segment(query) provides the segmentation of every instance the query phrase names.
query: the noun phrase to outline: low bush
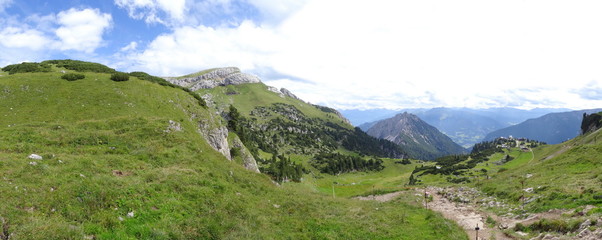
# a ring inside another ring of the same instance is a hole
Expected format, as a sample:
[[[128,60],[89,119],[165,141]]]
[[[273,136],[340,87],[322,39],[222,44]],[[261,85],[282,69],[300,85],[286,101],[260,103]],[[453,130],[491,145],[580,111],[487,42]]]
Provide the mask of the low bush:
[[[562,233],[566,233],[574,231],[578,229],[580,225],[580,221],[573,221],[567,222],[562,220],[556,219],[552,219],[552,220],[544,218],[534,223],[528,227],[531,231],[546,232],[550,232],[552,231]]]
[[[86,78],[84,74],[74,73],[68,73],[63,75],[62,74],[61,78],[66,80],[69,81],[73,81]]]
[[[22,62],[24,63],[8,65],[2,68],[2,71],[8,72],[10,74],[20,73],[35,72],[50,72],[51,68],[50,65],[46,64],[42,64],[33,62]]]
[[[63,68],[80,72],[85,72],[108,73],[116,73],[115,69],[110,68],[104,65],[97,63],[66,59],[67,60],[50,60],[44,61],[40,64],[55,64],[59,68]]]
[[[117,82],[124,81],[128,81],[129,79],[129,74],[121,72],[116,72],[111,75],[110,79]]]

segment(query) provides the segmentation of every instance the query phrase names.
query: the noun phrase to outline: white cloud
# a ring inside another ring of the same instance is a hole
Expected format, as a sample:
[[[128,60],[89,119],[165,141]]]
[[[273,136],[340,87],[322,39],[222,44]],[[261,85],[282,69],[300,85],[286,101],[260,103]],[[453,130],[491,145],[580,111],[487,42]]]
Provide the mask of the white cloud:
[[[173,33],[161,35],[151,42],[147,48],[138,54],[132,55],[131,59],[134,63],[131,69],[141,69],[162,76],[168,76],[181,75],[212,67],[235,66],[245,70],[252,70],[269,62],[269,58],[278,48],[278,37],[272,32],[262,28],[249,21],[245,21],[235,28],[214,28],[202,26],[196,27],[183,27],[175,29]]]
[[[138,43],[134,41],[131,42],[127,45],[126,46],[121,48],[120,51],[125,52],[132,51],[137,49]]]
[[[304,6],[309,0],[281,0],[277,1],[269,0],[248,0],[251,4],[257,8],[267,20],[271,21],[278,22],[288,17],[292,14],[296,12]]]
[[[0,0],[0,12],[2,12],[8,7],[12,4],[13,0]]]
[[[11,48],[26,48],[34,50],[40,50],[46,47],[51,41],[44,33],[34,29],[25,29],[14,27],[8,27],[0,31],[0,43],[6,47]]]
[[[66,11],[60,12],[57,16],[58,22],[61,26],[55,31],[56,35],[60,40],[60,50],[75,50],[90,53],[100,46],[103,40],[102,36],[105,31],[111,27],[112,18],[110,14],[102,13],[97,9],[84,9],[80,10],[72,8]]]
[[[97,9],[72,9],[74,8],[56,14],[42,15],[33,14],[22,19],[17,15],[9,15],[4,19],[0,19],[0,53],[0,63],[4,65],[26,61],[39,61],[47,59],[60,51],[61,56],[67,55],[74,58],[87,59],[91,58],[91,53],[104,44],[102,36],[111,26],[112,17],[108,14],[102,13]]]
[[[602,32],[595,30],[602,28],[601,3],[593,1],[576,4],[554,1],[505,1],[501,3],[474,1],[369,1],[312,1],[302,10],[284,23],[279,30],[290,40],[280,53],[275,57],[274,68],[283,73],[311,80],[325,88],[336,89],[322,99],[317,96],[309,96],[323,103],[344,108],[356,108],[356,100],[388,99],[386,107],[458,106],[481,107],[509,103],[506,99],[500,99],[499,93],[522,89],[552,88],[538,94],[537,98],[525,103],[535,106],[537,102],[546,103],[548,99],[563,97],[558,105],[584,104],[572,96],[558,95],[556,90],[566,91],[570,89],[583,86],[592,79],[602,79],[602,58],[597,57],[602,55]],[[564,99],[574,101],[562,103]]]
[[[184,20],[186,9],[186,0],[115,0],[115,4],[119,7],[127,9],[129,16],[135,19],[144,19],[148,23],[157,23],[166,24],[173,21],[177,22],[181,22]],[[167,13],[167,17],[161,17],[161,12]]]
[[[266,0],[247,0],[266,15],[283,16],[280,24],[260,24],[248,21],[234,27],[175,27],[171,33],[163,34],[133,57],[137,64],[131,68],[144,70],[161,75],[180,75],[212,67],[237,66],[250,71],[268,67],[285,76],[293,76],[308,81],[302,82],[285,78],[263,79],[270,84],[289,89],[305,100],[340,108],[369,108],[378,107],[397,108],[446,106],[451,107],[488,107],[512,105],[525,108],[536,107],[557,107],[586,108],[593,107],[601,102],[585,99],[577,93],[593,80],[598,83],[602,78],[602,31],[601,1],[584,1],[573,3],[540,0],[530,1],[513,0],[498,2],[472,0],[458,1],[395,1],[377,0],[371,1],[313,0],[300,7],[289,1],[272,5]],[[225,0],[221,4],[231,3]]]

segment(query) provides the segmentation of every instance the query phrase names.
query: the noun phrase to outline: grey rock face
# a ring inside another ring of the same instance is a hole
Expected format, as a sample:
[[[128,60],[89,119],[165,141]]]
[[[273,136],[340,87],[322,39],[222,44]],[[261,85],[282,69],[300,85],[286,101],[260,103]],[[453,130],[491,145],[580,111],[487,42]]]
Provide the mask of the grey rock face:
[[[237,136],[233,141],[232,143],[232,147],[241,149],[240,150],[242,159],[243,159],[243,164],[246,169],[259,173],[260,172],[256,161],[252,155],[249,151],[240,140]]]
[[[218,68],[201,75],[193,77],[180,79],[172,78],[166,78],[166,80],[172,83],[180,86],[187,87],[194,91],[202,89],[214,88],[218,86],[235,85],[243,84],[248,83],[257,83],[261,82],[259,78],[253,75],[241,73],[239,68],[233,67],[229,67],[227,68]]]
[[[273,92],[277,94],[281,97],[283,98],[286,96],[279,90],[278,89],[278,88],[271,86],[267,86],[267,90]]]
[[[228,129],[224,126],[207,131],[205,135],[205,137],[210,146],[212,146],[215,150],[219,152],[223,155],[229,160],[231,160],[230,149],[227,139],[228,135]]]
[[[227,85],[238,85],[248,83],[257,83],[261,82],[259,78],[253,75],[248,74],[244,73],[233,73],[224,79],[224,84]]]
[[[284,88],[282,88],[281,87],[280,92],[283,94],[288,97],[295,98],[293,99],[302,100],[300,99],[290,91]]]

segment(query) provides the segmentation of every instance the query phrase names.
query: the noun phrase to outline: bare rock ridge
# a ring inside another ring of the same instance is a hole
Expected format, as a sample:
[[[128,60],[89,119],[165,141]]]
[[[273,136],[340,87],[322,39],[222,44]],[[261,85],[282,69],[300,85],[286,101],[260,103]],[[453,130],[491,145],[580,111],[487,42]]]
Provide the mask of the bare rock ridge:
[[[261,81],[258,77],[250,74],[242,73],[238,67],[226,67],[224,68],[218,68],[206,71],[200,75],[188,77],[180,78],[169,77],[165,79],[171,83],[184,87],[186,87],[193,91],[196,91],[200,89],[207,89],[214,88],[218,86],[237,85],[249,83],[260,83]],[[298,100],[303,101],[290,91],[284,88],[278,89],[274,87],[268,86],[268,90],[276,93],[283,97],[290,97]]]
[[[189,88],[194,91],[201,89],[213,88],[218,86],[237,85],[248,83],[257,83],[261,82],[258,77],[250,74],[242,73],[239,68],[233,67],[229,67],[225,68],[220,68],[214,69],[202,74],[201,75],[183,78],[166,78],[166,80],[174,84],[185,87]]]

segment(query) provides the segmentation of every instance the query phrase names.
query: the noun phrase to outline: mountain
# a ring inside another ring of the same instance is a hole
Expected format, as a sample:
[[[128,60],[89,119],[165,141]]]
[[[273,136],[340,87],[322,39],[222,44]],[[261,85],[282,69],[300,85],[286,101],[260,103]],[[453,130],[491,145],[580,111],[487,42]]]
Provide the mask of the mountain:
[[[430,109],[407,109],[402,111],[414,114],[423,120],[451,138],[455,142],[466,148],[470,148],[473,145],[483,140],[487,134],[493,131],[519,123],[531,118],[539,117],[552,112],[559,112],[566,111],[566,109],[542,108],[537,108],[529,110],[510,108],[471,109],[468,108],[434,108]],[[375,122],[367,122],[358,126],[365,131],[371,127]]]
[[[243,73],[237,68],[221,68],[208,70],[189,77],[172,78],[167,80],[175,84],[195,90],[207,101],[209,107],[227,118],[233,109],[241,114],[237,120],[238,130],[233,129],[251,151],[255,158],[265,158],[266,153],[273,155],[283,155],[297,154],[314,156],[319,153],[329,153],[342,149],[360,154],[394,158],[401,158],[405,155],[402,149],[390,142],[374,138],[355,128],[336,109],[306,103],[285,88],[277,89],[264,84],[255,76]]]
[[[602,109],[591,109],[587,110],[583,110],[557,113],[552,113],[536,118],[527,120],[519,124],[491,132],[485,138],[485,140],[489,141],[499,137],[505,137],[512,136],[516,138],[526,138],[541,141],[550,144],[557,144],[573,138],[580,134],[580,128],[584,113],[590,114],[602,111]]]
[[[407,113],[402,113],[388,119],[382,120],[374,124],[367,132],[371,136],[391,141],[402,146],[404,150],[408,152],[409,156],[416,159],[432,160],[438,157],[447,155],[464,153],[465,149],[452,141],[451,139],[432,126],[423,121],[415,115]]]
[[[238,136],[240,129],[228,130],[236,125],[233,110],[218,113],[204,93],[179,86],[141,72],[121,73],[102,65],[78,61],[60,60],[6,66],[0,73],[0,160],[0,238],[5,239],[328,239],[332,238],[359,239],[373,238],[392,239],[467,239],[458,226],[423,208],[397,201],[389,203],[365,202],[337,197],[302,187],[305,183],[275,184],[272,177],[258,172],[247,158],[251,150],[240,143],[249,141]],[[315,106],[280,97],[278,93],[254,95],[253,88],[264,89],[265,85],[258,83],[242,83],[238,85],[216,86],[213,91],[223,91],[235,97],[253,99],[252,103],[235,103],[246,119],[244,108],[269,99],[255,97],[266,97],[289,103],[302,111],[306,119],[319,118],[324,125],[336,125],[345,129],[332,132],[353,134],[356,130],[332,113],[327,113]],[[265,109],[269,113],[278,111],[290,116],[297,113],[287,108]],[[323,175],[308,166],[306,177]],[[405,218],[412,220],[396,225],[389,224]],[[280,125],[284,136],[289,125]]]
[[[492,118],[474,111],[461,109],[439,108],[434,108],[429,110],[417,113],[416,114],[419,118],[438,129],[443,133],[450,137],[453,141],[466,148],[470,148],[476,143],[481,141],[485,136],[488,133],[501,128],[505,126],[505,125]]]

